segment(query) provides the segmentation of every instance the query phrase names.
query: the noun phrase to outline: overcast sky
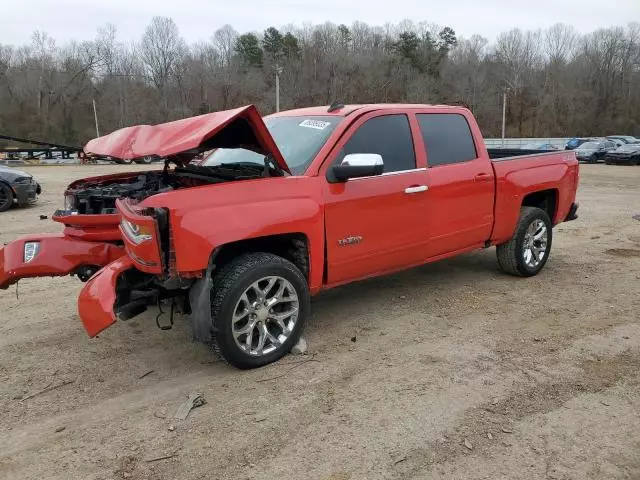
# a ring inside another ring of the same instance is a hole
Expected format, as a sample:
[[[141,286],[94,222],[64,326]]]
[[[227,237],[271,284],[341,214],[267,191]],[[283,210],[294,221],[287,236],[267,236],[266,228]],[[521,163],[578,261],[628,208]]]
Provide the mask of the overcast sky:
[[[321,23],[326,21],[349,24],[356,20],[376,25],[410,19],[416,22],[426,21],[453,28],[458,35],[467,37],[477,33],[492,39],[500,32],[515,27],[526,29],[543,28],[559,22],[570,24],[582,32],[615,25],[625,25],[632,21],[640,21],[640,0],[383,0],[367,0],[363,3],[346,0],[148,0],[2,0],[2,25],[0,29],[0,44],[28,44],[34,30],[46,31],[61,44],[70,39],[85,40],[94,39],[97,28],[110,22],[117,26],[119,39],[123,41],[138,40],[153,15],[171,16],[178,25],[182,34],[189,43],[208,39],[217,28],[228,23],[240,32],[263,30],[267,27],[306,22]]]

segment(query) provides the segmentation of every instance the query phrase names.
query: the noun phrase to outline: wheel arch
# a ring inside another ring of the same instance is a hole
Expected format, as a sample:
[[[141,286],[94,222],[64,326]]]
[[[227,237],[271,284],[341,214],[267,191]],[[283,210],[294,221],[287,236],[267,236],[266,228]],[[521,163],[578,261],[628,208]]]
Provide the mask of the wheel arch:
[[[12,186],[6,181],[4,179],[0,178],[0,186],[6,186],[13,198],[9,198],[11,200],[6,208],[7,209],[11,208],[13,201],[16,197],[16,193]]]
[[[536,207],[546,212],[551,220],[553,225],[557,224],[558,189],[547,189],[528,193],[522,200],[522,207]]]
[[[309,240],[306,234],[299,232],[278,234],[249,238],[224,244],[216,248],[212,255],[215,255],[215,260],[216,270],[218,270],[233,259],[240,255],[245,253],[258,252],[271,253],[286,259],[293,263],[302,273],[307,281],[309,281],[310,262],[309,251]]]

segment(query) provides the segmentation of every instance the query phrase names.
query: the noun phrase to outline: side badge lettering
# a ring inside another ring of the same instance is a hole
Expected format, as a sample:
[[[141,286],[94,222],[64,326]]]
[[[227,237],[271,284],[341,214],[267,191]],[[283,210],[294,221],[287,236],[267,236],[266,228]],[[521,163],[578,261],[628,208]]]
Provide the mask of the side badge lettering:
[[[350,236],[343,239],[338,240],[338,245],[341,246],[346,246],[359,244],[362,240],[362,236]]]

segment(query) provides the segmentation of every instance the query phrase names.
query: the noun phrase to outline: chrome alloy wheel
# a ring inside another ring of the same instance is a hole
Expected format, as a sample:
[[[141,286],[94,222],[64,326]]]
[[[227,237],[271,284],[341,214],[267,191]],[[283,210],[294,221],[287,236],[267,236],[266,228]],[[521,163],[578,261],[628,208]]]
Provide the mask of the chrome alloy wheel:
[[[544,258],[547,250],[548,242],[548,233],[546,223],[539,219],[537,219],[529,225],[525,234],[523,245],[523,256],[525,264],[529,267],[534,268],[540,264]]]
[[[283,277],[275,276],[269,276],[258,280],[249,286],[240,297],[233,311],[232,324],[232,332],[235,342],[245,353],[255,356],[260,356],[268,354],[274,351],[284,344],[294,330],[299,314],[299,305],[298,296],[292,284]]]

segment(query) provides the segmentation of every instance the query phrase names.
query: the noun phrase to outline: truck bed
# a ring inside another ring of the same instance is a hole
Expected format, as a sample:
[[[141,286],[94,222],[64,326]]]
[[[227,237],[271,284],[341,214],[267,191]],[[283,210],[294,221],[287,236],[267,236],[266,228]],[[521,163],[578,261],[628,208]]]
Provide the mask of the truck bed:
[[[551,220],[555,224],[564,221],[574,200],[577,187],[579,171],[574,151],[566,150],[546,152],[521,150],[511,150],[523,155],[501,156],[491,160],[496,180],[495,224],[492,239],[493,243],[498,244],[508,240],[511,236],[519,217],[520,201],[513,200],[525,198],[529,193],[543,191],[552,191],[556,193],[555,203],[556,211]]]
[[[515,157],[532,156],[530,155],[538,156],[546,154],[557,153],[562,152],[562,150],[531,150],[525,149],[503,148],[489,148],[487,149],[489,156],[489,158],[493,160],[508,159],[517,158]]]

